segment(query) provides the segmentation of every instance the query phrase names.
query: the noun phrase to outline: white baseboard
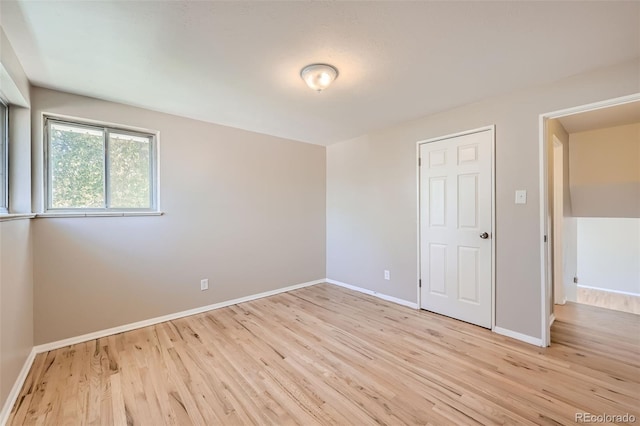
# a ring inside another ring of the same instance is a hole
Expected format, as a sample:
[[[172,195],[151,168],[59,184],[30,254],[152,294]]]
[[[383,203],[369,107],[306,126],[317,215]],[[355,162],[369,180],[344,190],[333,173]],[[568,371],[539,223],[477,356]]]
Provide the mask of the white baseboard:
[[[545,347],[541,338],[538,338],[510,330],[495,326],[493,330],[495,333],[518,340],[541,347]]]
[[[359,292],[377,297],[381,299],[415,309],[418,309],[418,304],[413,302],[387,295],[381,293],[342,282],[330,279],[326,279],[326,282],[335,285]]]
[[[555,322],[556,318],[555,313],[553,313],[550,315],[549,326],[550,326]]]
[[[332,284],[378,297],[378,298],[416,309],[418,304],[401,299],[337,281],[323,278],[321,279],[290,286],[244,297],[217,303],[162,316],[140,321],[69,338],[34,346],[35,354],[46,352],[79,343],[88,341],[169,321],[229,306],[262,298],[326,282]]]
[[[37,354],[35,348],[33,348],[27,357],[19,374],[15,381],[13,386],[0,412],[0,425],[4,426],[8,420],[10,414],[29,372]]]
[[[619,294],[631,296],[640,297],[640,294],[631,292],[622,291],[607,289],[589,286],[582,285],[578,284],[577,287],[578,288],[593,290],[595,290],[610,293]]]
[[[221,302],[192,309],[162,316],[94,332],[53,342],[37,345],[34,349],[36,353],[46,352],[75,344],[84,342],[100,338],[157,324],[225,307],[262,298],[290,291],[301,288],[326,282],[325,278],[313,281],[307,282],[261,293]]]
[[[274,295],[326,282],[326,278],[313,281],[307,282],[278,289],[239,298],[163,316],[111,328],[61,340],[39,345],[33,347],[22,368],[0,412],[0,426],[5,426],[7,420],[20,392],[35,358],[37,354],[88,341],[168,321],[217,309]]]
[[[326,278],[326,282],[335,285],[370,295],[395,303],[415,309],[419,309],[418,303],[411,302],[391,296],[390,296],[342,282]],[[544,347],[542,339],[534,337],[510,330],[499,327],[494,327],[493,331],[499,334],[537,346]],[[555,315],[552,319],[555,319]]]

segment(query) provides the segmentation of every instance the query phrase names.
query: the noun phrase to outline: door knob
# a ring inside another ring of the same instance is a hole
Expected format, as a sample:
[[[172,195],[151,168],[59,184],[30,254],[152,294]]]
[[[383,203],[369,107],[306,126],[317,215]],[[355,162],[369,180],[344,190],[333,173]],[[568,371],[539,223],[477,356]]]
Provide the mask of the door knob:
[[[480,234],[480,238],[484,239],[488,239],[489,238],[489,234],[486,232],[484,232]]]

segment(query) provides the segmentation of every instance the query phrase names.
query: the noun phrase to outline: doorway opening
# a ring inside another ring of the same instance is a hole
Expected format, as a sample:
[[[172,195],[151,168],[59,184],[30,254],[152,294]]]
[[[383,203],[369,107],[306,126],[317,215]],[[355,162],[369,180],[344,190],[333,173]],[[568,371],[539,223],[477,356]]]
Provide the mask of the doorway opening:
[[[624,310],[614,300],[629,306],[626,312],[640,309],[640,204],[640,93],[629,96],[540,115],[540,177],[541,239],[545,242],[541,249],[542,280],[541,284],[542,336],[544,344],[549,345],[555,307],[568,301],[572,303],[598,303],[602,307]]]

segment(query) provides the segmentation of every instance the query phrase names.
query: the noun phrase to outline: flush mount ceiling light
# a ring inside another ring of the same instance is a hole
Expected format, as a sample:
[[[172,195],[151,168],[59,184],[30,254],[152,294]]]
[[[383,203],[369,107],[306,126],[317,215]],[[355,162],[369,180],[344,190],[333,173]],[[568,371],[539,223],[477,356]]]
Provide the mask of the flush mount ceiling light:
[[[326,64],[311,64],[306,66],[301,70],[300,75],[301,77],[311,89],[319,92],[327,88],[338,76],[338,70],[333,66]]]

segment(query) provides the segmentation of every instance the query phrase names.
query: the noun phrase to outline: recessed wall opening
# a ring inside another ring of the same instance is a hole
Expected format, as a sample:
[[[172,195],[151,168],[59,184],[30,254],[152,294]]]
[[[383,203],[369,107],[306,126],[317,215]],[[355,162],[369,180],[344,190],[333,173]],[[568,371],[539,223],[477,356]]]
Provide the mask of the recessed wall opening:
[[[546,242],[542,252],[543,278],[542,286],[543,336],[549,345],[552,324],[560,305],[577,303],[640,315],[640,207],[640,94],[541,115],[541,206],[542,212],[541,233]]]

